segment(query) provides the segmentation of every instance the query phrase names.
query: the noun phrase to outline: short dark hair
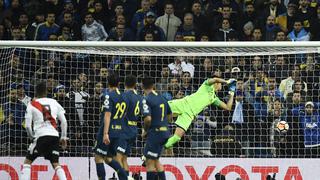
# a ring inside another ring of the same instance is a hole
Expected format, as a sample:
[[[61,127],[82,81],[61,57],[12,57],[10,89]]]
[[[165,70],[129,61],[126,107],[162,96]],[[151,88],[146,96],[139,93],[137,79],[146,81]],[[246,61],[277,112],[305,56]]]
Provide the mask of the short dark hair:
[[[137,80],[136,76],[132,75],[128,75],[127,77],[126,75],[125,82],[125,86],[130,88],[134,88],[137,82]]]
[[[35,88],[35,96],[38,97],[46,97],[47,95],[47,82],[45,81],[41,81],[43,82],[38,83]]]
[[[146,76],[148,77],[144,77],[143,81],[142,79],[142,84],[144,89],[149,89],[153,88],[154,83],[154,79],[152,77]]]
[[[113,73],[109,74],[109,75],[107,79],[108,81],[108,85],[111,87],[118,87],[119,83],[120,80],[118,75],[116,73]]]

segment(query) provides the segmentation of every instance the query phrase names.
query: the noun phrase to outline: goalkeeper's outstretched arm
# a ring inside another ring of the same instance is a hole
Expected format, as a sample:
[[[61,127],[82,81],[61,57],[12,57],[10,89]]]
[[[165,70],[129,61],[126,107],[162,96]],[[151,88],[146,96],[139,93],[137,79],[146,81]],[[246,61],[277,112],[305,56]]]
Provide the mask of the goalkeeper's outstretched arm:
[[[221,78],[211,78],[209,79],[208,80],[208,84],[211,85],[215,83],[227,83],[229,82]]]
[[[230,111],[232,110],[232,107],[234,99],[234,94],[236,87],[236,80],[234,79],[225,80],[221,78],[211,78],[208,80],[208,84],[211,85],[215,83],[224,83],[228,84],[229,92],[230,96],[228,101],[227,104],[223,102],[220,103],[219,107],[222,109]]]
[[[234,93],[229,91],[230,97],[229,95],[229,99],[227,103],[227,104],[222,101],[219,106],[220,108],[225,110],[230,111],[232,110],[232,107],[234,99]]]

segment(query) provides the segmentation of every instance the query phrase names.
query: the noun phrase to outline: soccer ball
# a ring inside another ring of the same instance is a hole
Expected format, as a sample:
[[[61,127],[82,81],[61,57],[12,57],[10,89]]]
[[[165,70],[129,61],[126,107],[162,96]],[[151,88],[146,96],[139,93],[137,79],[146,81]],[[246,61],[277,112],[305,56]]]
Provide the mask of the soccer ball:
[[[277,122],[275,129],[279,132],[281,133],[285,133],[289,130],[289,126],[287,122],[285,121],[281,121]]]

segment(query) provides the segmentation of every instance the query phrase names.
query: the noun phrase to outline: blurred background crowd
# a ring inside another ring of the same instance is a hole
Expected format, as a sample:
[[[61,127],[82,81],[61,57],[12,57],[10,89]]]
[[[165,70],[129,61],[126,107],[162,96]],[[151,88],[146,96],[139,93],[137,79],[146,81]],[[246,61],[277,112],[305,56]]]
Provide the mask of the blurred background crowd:
[[[301,41],[320,40],[320,7],[317,0],[195,0],[104,0],[0,0],[0,40],[43,40],[76,41],[276,41]]]

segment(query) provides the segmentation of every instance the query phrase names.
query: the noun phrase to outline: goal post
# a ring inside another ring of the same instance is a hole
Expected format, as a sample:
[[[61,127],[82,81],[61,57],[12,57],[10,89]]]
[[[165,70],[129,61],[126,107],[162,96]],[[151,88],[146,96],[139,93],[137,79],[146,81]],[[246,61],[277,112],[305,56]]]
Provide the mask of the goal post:
[[[156,81],[156,90],[167,100],[178,99],[194,93],[207,78],[214,77],[220,77],[225,79],[234,78],[238,79],[234,105],[231,112],[223,111],[215,107],[210,107],[206,109],[196,117],[186,135],[178,145],[173,148],[173,152],[167,151],[163,154],[168,157],[252,157],[256,158],[265,157],[320,157],[320,152],[317,148],[320,142],[308,140],[308,130],[320,131],[311,122],[303,121],[307,117],[307,103],[312,107],[314,112],[319,111],[319,54],[320,42],[161,42],[95,42],[19,41],[0,41],[0,48],[0,107],[0,145],[0,156],[24,156],[28,146],[28,141],[24,127],[24,114],[26,105],[34,95],[34,85],[40,81],[47,81],[49,90],[49,96],[57,99],[66,109],[69,128],[70,146],[63,156],[92,156],[92,149],[99,123],[100,94],[107,85],[107,77],[110,72],[115,72],[119,74],[122,82],[120,87],[123,91],[123,81],[126,75],[133,74],[140,80],[146,75],[154,77]],[[132,152],[133,157],[141,156],[144,141],[138,136]],[[228,100],[228,88],[224,85],[221,91],[216,94],[223,102]],[[279,121],[285,121],[290,128],[283,130],[276,126]],[[141,94],[140,81],[137,88]],[[176,125],[170,124],[172,130]]]

